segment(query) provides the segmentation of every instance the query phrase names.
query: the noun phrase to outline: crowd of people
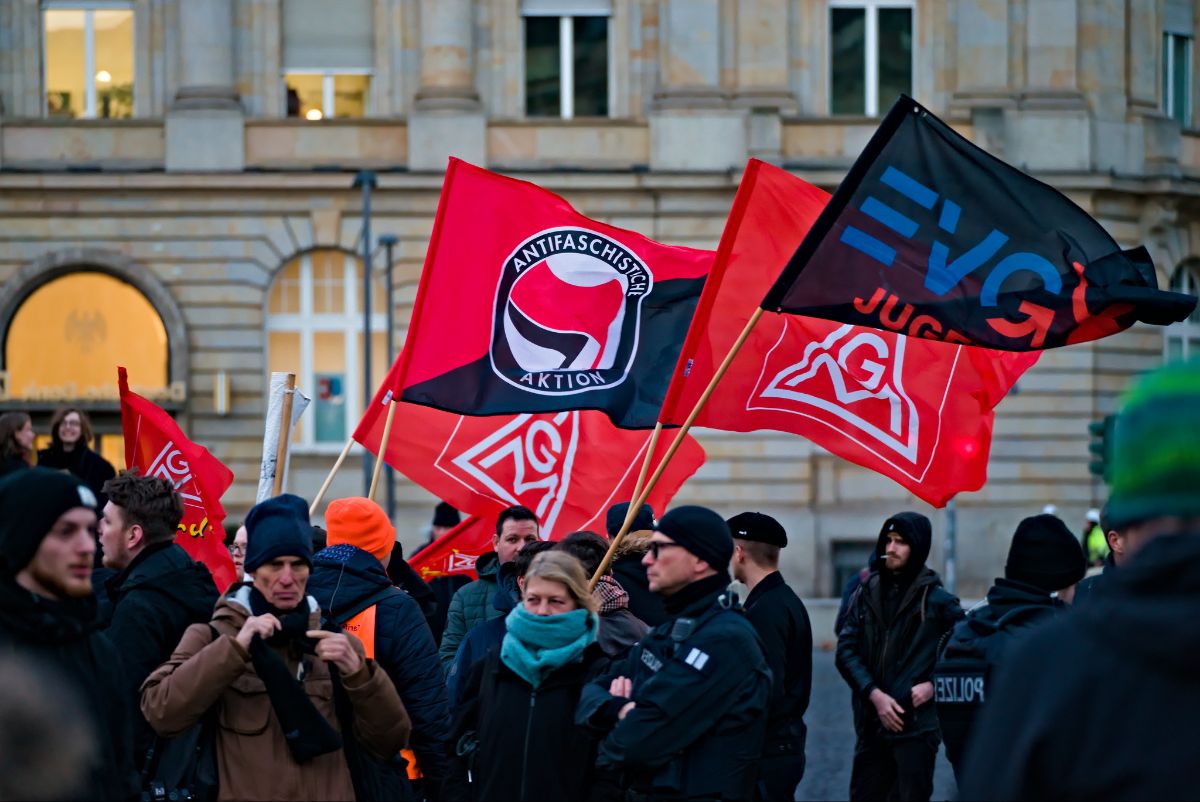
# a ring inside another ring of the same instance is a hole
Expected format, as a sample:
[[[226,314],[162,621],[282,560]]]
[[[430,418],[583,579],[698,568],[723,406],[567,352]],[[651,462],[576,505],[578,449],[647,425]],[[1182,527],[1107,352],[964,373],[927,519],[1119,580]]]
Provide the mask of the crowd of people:
[[[256,504],[229,544],[239,579],[224,589],[174,541],[181,501],[168,481],[124,471],[101,481],[86,453],[86,417],[56,416],[53,468],[18,466],[0,481],[0,787],[0,798],[322,800],[792,800],[804,773],[814,643],[807,610],[778,569],[789,536],[779,521],[756,511],[725,518],[706,507],[640,508],[612,565],[593,581],[630,509],[626,503],[608,510],[606,533],[578,532],[548,543],[534,511],[517,505],[498,515],[491,551],[477,560],[477,579],[438,595],[406,564],[385,511],[365,497],[336,499],[315,528],[305,500],[288,493]],[[839,619],[836,665],[851,690],[855,743],[850,799],[929,800],[937,751],[944,744],[964,799],[1186,798],[1200,689],[1195,679],[1200,592],[1200,367],[1194,364],[1164,368],[1141,381],[1125,400],[1115,431],[1111,494],[1099,522],[1110,553],[1104,572],[1088,578],[1084,545],[1057,516],[1043,513],[1018,523],[1002,573],[979,606],[965,612],[928,563],[933,527],[923,514],[899,511],[883,523],[871,565],[858,579]],[[34,438],[27,422],[0,418],[4,458],[29,462]]]

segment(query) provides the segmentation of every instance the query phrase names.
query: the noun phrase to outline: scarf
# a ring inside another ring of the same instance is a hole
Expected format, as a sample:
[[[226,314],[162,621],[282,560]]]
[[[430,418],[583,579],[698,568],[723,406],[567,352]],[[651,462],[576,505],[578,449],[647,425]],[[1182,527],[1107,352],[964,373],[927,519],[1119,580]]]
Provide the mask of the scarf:
[[[523,605],[518,604],[506,618],[506,633],[502,642],[500,657],[504,664],[535,688],[539,687],[546,677],[563,666],[580,659],[585,649],[595,641],[599,627],[599,618],[585,609],[578,609],[565,613],[547,616],[539,616],[527,611]]]
[[[273,607],[257,589],[251,586],[249,597],[251,613],[255,615],[274,614],[283,627],[265,642],[257,637],[252,640],[249,650],[255,673],[264,682],[271,705],[284,733],[289,750],[296,762],[303,764],[320,755],[342,749],[342,739],[312,702],[299,678],[293,675],[284,659],[275,652],[276,647],[298,655],[313,649],[306,636],[309,621],[307,599],[294,611],[280,611]]]
[[[601,615],[619,610],[628,608],[629,595],[612,575],[604,575],[600,579],[592,595],[599,604],[599,611]]]

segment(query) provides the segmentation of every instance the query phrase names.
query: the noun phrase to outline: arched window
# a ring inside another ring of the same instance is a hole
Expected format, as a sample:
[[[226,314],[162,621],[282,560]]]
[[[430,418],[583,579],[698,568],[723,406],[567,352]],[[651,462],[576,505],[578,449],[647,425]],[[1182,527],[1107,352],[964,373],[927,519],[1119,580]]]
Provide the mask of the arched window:
[[[338,451],[342,448],[360,419],[363,407],[362,396],[363,314],[361,261],[353,255],[338,250],[317,250],[295,257],[279,271],[270,290],[267,307],[268,371],[294,372],[297,376],[297,387],[314,401],[299,423],[294,441],[299,448],[318,451]],[[373,281],[371,308],[372,383],[377,386],[387,372],[386,302],[381,281]]]
[[[1164,356],[1167,361],[1185,359],[1200,356],[1200,306],[1186,320],[1169,326],[1165,332]],[[1200,295],[1200,266],[1193,264],[1185,264],[1178,267],[1171,279],[1170,288],[1174,291],[1189,294],[1195,296]]]

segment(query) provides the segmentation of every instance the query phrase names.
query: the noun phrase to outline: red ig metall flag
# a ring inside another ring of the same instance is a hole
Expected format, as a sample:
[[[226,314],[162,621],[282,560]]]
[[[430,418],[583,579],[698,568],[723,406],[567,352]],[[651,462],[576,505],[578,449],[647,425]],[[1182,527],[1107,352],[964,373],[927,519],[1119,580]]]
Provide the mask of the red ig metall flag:
[[[482,517],[472,515],[437,540],[412,555],[407,562],[427,581],[443,576],[464,575],[473,579],[477,578],[475,567],[478,557],[492,549],[494,526]]]
[[[233,562],[224,544],[224,533],[221,525],[226,514],[219,499],[233,482],[234,474],[203,447],[190,441],[167,412],[129,389],[126,368],[118,367],[121,412],[127,468],[137,469],[141,475],[156,476],[171,482],[182,500],[184,512],[175,541],[194,559],[204,564],[211,571],[217,588],[224,589],[237,579]]]

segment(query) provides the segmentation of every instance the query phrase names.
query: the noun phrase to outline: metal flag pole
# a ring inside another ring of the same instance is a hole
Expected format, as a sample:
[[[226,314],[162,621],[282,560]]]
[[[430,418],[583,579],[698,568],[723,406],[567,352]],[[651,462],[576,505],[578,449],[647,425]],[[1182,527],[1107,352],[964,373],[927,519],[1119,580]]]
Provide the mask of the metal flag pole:
[[[377,186],[376,172],[369,170],[361,170],[355,178],[351,188],[362,188],[362,207],[363,223],[362,227],[363,291],[363,361],[362,365],[363,389],[363,406],[365,410],[370,404],[374,395],[371,375],[371,318],[372,314],[371,291],[372,268],[371,209],[372,190]],[[373,475],[371,460],[363,458],[364,494],[369,494]]]

